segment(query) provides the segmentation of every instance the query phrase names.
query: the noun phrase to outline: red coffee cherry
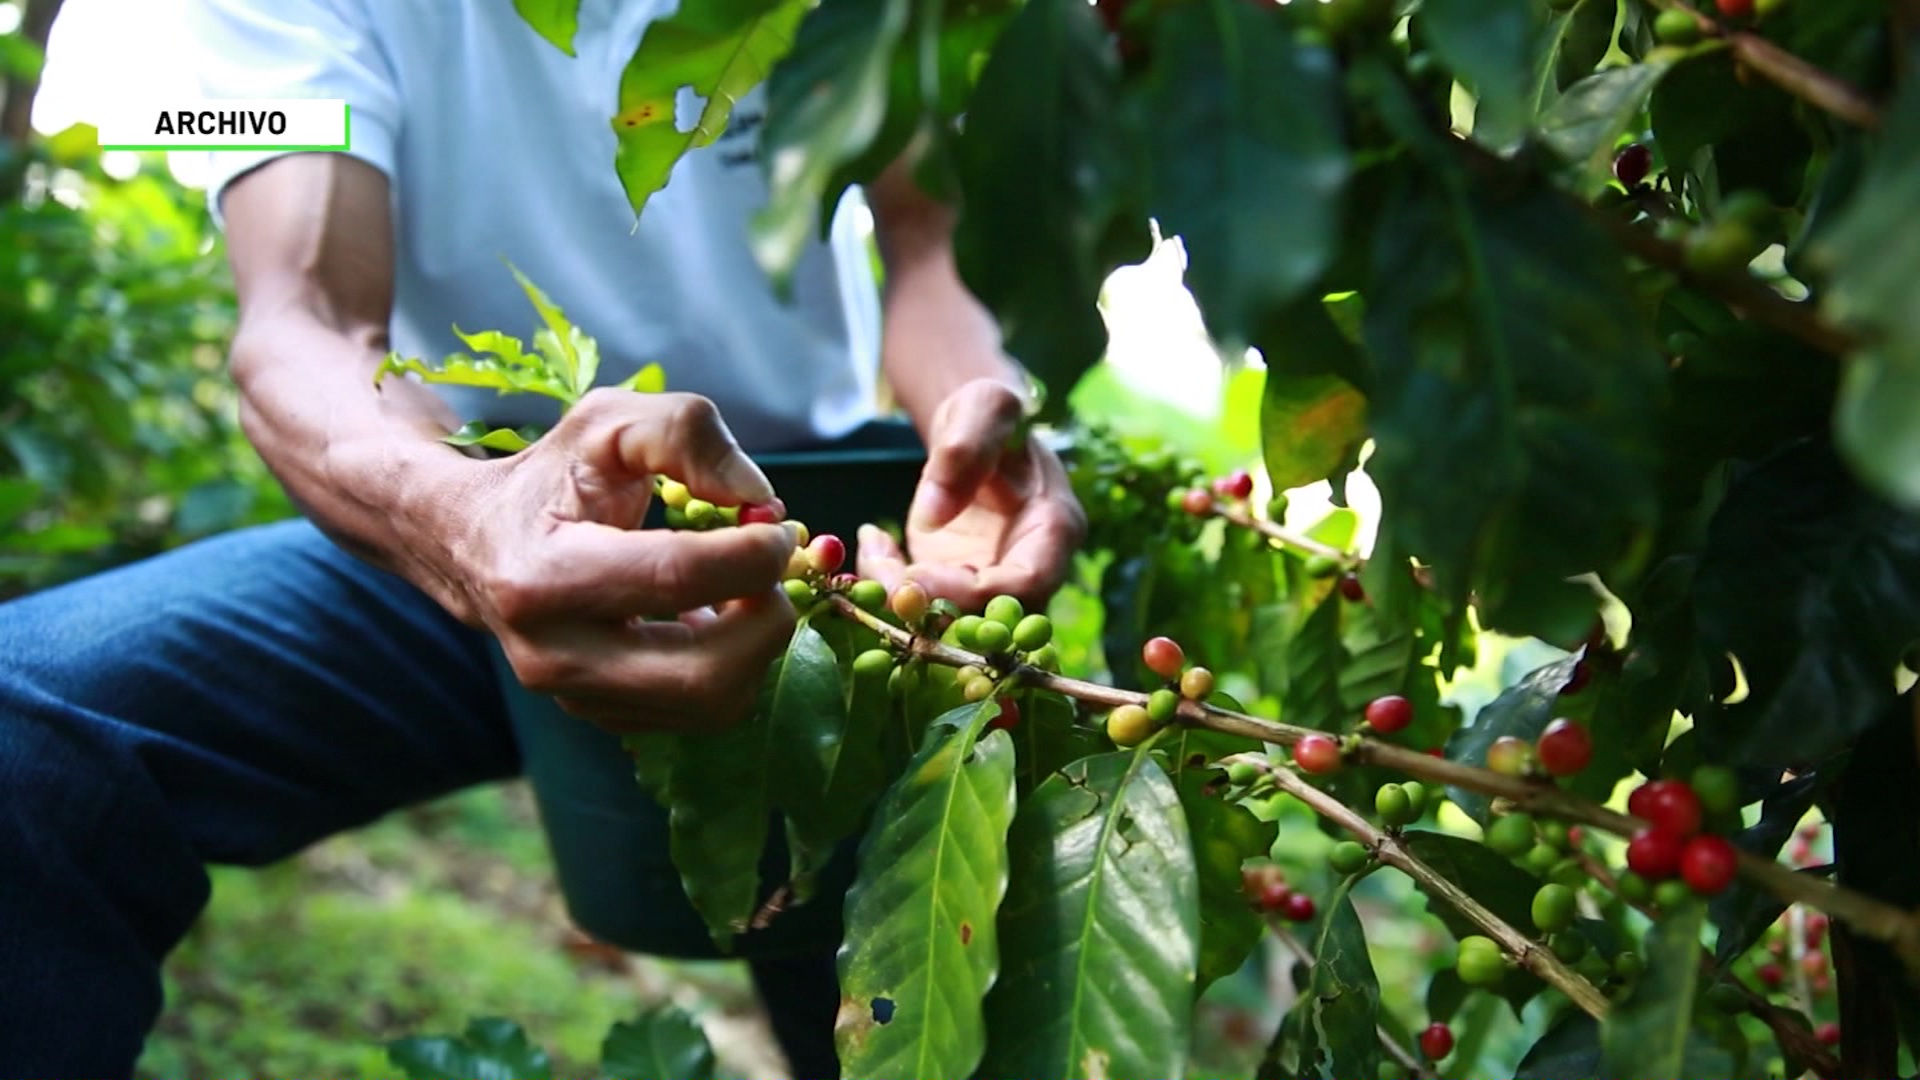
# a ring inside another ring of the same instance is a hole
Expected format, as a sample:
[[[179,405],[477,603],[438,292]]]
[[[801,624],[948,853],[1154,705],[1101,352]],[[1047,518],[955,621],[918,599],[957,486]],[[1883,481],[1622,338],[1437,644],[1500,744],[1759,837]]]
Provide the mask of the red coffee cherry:
[[[1583,725],[1566,718],[1557,718],[1549,724],[1538,740],[1536,749],[1540,764],[1549,774],[1560,777],[1571,776],[1585,769],[1591,761],[1593,750],[1591,735]]]
[[[1624,148],[1617,154],[1613,164],[1614,174],[1621,184],[1627,188],[1631,189],[1643,181],[1650,171],[1652,160],[1651,151],[1643,144],[1635,143]]]
[[[827,575],[835,573],[844,563],[846,555],[845,544],[840,538],[832,534],[823,534],[814,538],[807,549],[809,561],[816,573]]]
[[[1680,871],[1682,876],[1695,893],[1704,896],[1714,896],[1725,890],[1734,879],[1737,867],[1737,853],[1733,845],[1723,837],[1715,835],[1700,835],[1686,842],[1681,858]]]
[[[1419,1041],[1422,1052],[1431,1061],[1438,1061],[1445,1058],[1454,1047],[1454,1037],[1447,1024],[1435,1022],[1426,1027],[1419,1036]]]
[[[1249,498],[1254,491],[1254,481],[1250,474],[1244,469],[1237,469],[1222,480],[1222,493],[1232,498],[1242,500]]]
[[[1307,922],[1315,918],[1316,906],[1312,898],[1305,893],[1293,892],[1287,898],[1280,913],[1285,919],[1295,922]]]
[[[1780,965],[1776,963],[1769,962],[1760,965],[1756,970],[1756,974],[1762,983],[1769,988],[1777,988],[1784,983],[1784,972]]]
[[[1683,781],[1665,778],[1644,786],[1647,792],[1641,816],[1657,829],[1674,834],[1679,839],[1686,839],[1699,831],[1703,815],[1702,805],[1690,786]]]
[[[1658,829],[1648,829],[1637,833],[1629,842],[1626,853],[1627,866],[1637,874],[1651,881],[1670,879],[1679,871],[1684,843],[1682,838],[1671,832]]]
[[[1754,0],[1716,0],[1716,5],[1722,16],[1731,19],[1745,19],[1752,16],[1755,6]]]
[[[1407,699],[1398,695],[1386,695],[1372,701],[1365,707],[1364,720],[1368,727],[1380,734],[1392,734],[1405,729],[1413,721],[1413,707]]]
[[[1836,1045],[1840,1042],[1841,1034],[1839,1026],[1836,1022],[1824,1022],[1817,1027],[1815,1032],[1817,1040],[1828,1046]]]
[[[778,523],[785,518],[786,510],[782,501],[777,498],[768,503],[745,503],[740,507],[739,522],[743,525],[766,523]]]
[[[1350,572],[1342,576],[1339,582],[1339,589],[1341,596],[1350,602],[1358,603],[1364,601],[1366,597],[1366,592],[1364,586],[1356,574]]]
[[[1185,662],[1184,652],[1178,644],[1169,638],[1163,636],[1150,639],[1143,646],[1142,655],[1143,661],[1150,671],[1164,679],[1177,679],[1180,675]]]
[[[1293,747],[1293,757],[1297,765],[1306,772],[1316,774],[1325,774],[1337,771],[1341,765],[1341,752],[1336,741],[1325,735],[1313,734],[1302,737]]]
[[[1189,490],[1181,497],[1181,507],[1186,513],[1196,516],[1203,516],[1210,512],[1213,506],[1213,496],[1203,488],[1194,488]]]

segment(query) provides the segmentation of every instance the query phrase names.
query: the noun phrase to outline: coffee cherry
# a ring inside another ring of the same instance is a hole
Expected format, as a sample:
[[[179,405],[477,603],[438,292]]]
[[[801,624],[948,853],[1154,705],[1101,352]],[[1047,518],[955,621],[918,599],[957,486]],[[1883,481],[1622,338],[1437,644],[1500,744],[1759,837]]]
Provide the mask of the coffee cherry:
[[[924,588],[915,582],[907,581],[896,588],[889,602],[892,612],[909,627],[918,627],[924,619],[930,607],[930,599]]]
[[[806,525],[799,521],[788,522],[794,527],[796,548],[803,549],[809,547],[811,536]]]
[[[1162,636],[1150,639],[1143,645],[1142,656],[1145,666],[1157,676],[1169,680],[1178,678],[1185,663],[1184,652],[1176,642],[1169,638]]]
[[[1462,981],[1471,987],[1488,988],[1499,984],[1507,975],[1507,960],[1497,944],[1487,937],[1470,936],[1460,940],[1455,966]]]
[[[998,595],[989,600],[983,611],[984,619],[1000,623],[1010,631],[1016,627],[1025,615],[1024,609],[1019,600],[1009,595]]]
[[[1029,663],[1043,671],[1056,672],[1060,671],[1060,663],[1057,650],[1051,643],[1032,651],[1028,657]]]
[[[1116,707],[1109,713],[1106,723],[1107,736],[1118,746],[1125,748],[1137,745],[1151,735],[1155,728],[1145,709],[1140,705],[1129,704]]]
[[[1537,876],[1547,877],[1562,860],[1559,852],[1545,843],[1538,843],[1524,855],[1520,861],[1523,868]]]
[[[1454,1037],[1447,1024],[1435,1022],[1423,1029],[1419,1037],[1419,1044],[1422,1052],[1429,1061],[1438,1062],[1450,1054],[1454,1046]]]
[[[666,507],[674,509],[684,509],[692,497],[690,491],[686,485],[676,480],[669,478],[663,478],[659,488],[659,494],[662,502]]]
[[[831,574],[839,570],[844,563],[846,555],[846,549],[843,541],[835,535],[823,534],[814,538],[807,549],[810,562],[815,572],[822,574]]]
[[[1526,741],[1511,735],[1498,737],[1488,749],[1486,764],[1489,769],[1500,774],[1515,777],[1525,776],[1533,770],[1535,763],[1535,751]]]
[[[668,505],[665,510],[663,516],[665,525],[668,529],[677,531],[690,528],[691,524],[688,520],[683,510]]]
[[[1180,505],[1181,509],[1192,516],[1203,516],[1209,513],[1213,507],[1213,496],[1203,488],[1193,488],[1188,490],[1181,496]]]
[[[1689,46],[1698,42],[1703,33],[1692,12],[1678,9],[1667,9],[1659,13],[1654,24],[1654,31],[1657,39],[1664,44],[1676,46]]]
[[[1819,975],[1825,973],[1827,966],[1827,959],[1820,951],[1808,951],[1801,956],[1800,961],[1802,971],[1809,976]]]
[[[768,503],[744,503],[738,509],[738,520],[741,525],[780,523],[785,517],[785,506],[780,500],[776,499]]]
[[[1737,853],[1733,845],[1723,837],[1715,835],[1701,835],[1688,840],[1682,852],[1680,871],[1687,884],[1699,895],[1712,896],[1724,891],[1734,879],[1737,867]]]
[[[1635,143],[1622,149],[1616,156],[1613,163],[1614,175],[1624,187],[1631,189],[1643,181],[1650,170],[1652,159],[1651,151],[1643,144]]]
[[[1620,980],[1629,982],[1636,979],[1645,972],[1645,962],[1640,955],[1631,951],[1623,951],[1615,955],[1612,966],[1613,975]]]
[[[969,680],[963,687],[963,698],[970,703],[977,703],[992,695],[995,687],[994,681],[990,676],[982,675]]]
[[[1284,494],[1277,494],[1270,499],[1266,508],[1266,515],[1268,520],[1279,524],[1284,520],[1289,504],[1288,497]]]
[[[1752,16],[1754,9],[1754,0],[1716,0],[1716,5],[1722,16],[1731,19],[1744,19]]]
[[[1485,835],[1485,845],[1498,854],[1510,858],[1517,858],[1530,851],[1535,844],[1535,823],[1533,818],[1525,813],[1512,813],[1499,818],[1490,824]]]
[[[1035,613],[1021,618],[1013,628],[1012,638],[1015,646],[1022,651],[1031,652],[1047,645],[1052,639],[1053,627],[1049,617],[1043,614]]]
[[[1213,693],[1215,679],[1211,671],[1204,667],[1197,666],[1189,669],[1181,675],[1179,685],[1181,696],[1198,701],[1203,701]]]
[[[1149,696],[1146,708],[1149,718],[1157,725],[1162,725],[1172,720],[1176,714],[1181,698],[1176,692],[1164,688],[1155,691]]]
[[[1242,500],[1249,498],[1252,494],[1255,486],[1254,481],[1250,474],[1244,469],[1238,469],[1229,474],[1223,481],[1223,492],[1231,498]]]
[[[1565,718],[1558,718],[1551,722],[1543,732],[1537,743],[1537,753],[1540,764],[1549,774],[1560,777],[1572,776],[1585,769],[1591,760],[1593,749],[1591,736],[1583,725]]]
[[[885,677],[891,673],[894,665],[894,659],[891,653],[883,647],[864,651],[855,658],[852,667],[856,677],[864,679]]]
[[[1019,724],[1021,716],[1018,704],[1012,697],[1002,696],[997,701],[999,711],[995,717],[989,721],[987,727],[991,730],[1011,730]]]
[[[1548,947],[1561,962],[1568,964],[1576,964],[1586,957],[1589,951],[1589,945],[1583,936],[1576,932],[1566,931],[1552,934],[1548,941]]]
[[[1311,897],[1302,892],[1291,892],[1283,904],[1280,913],[1285,919],[1294,922],[1307,922],[1312,920],[1316,913],[1316,905]]]
[[[1328,856],[1329,864],[1334,871],[1343,875],[1350,875],[1358,873],[1366,868],[1371,861],[1371,854],[1364,845],[1353,841],[1343,841],[1334,845]]]
[[[1594,986],[1599,986],[1610,976],[1612,968],[1608,960],[1597,952],[1589,952],[1575,963],[1575,972]]]
[[[1371,729],[1380,734],[1392,734],[1403,730],[1411,724],[1413,717],[1413,707],[1406,698],[1398,695],[1387,695],[1374,700],[1367,705],[1364,712],[1364,721]]]
[[[1391,828],[1402,826],[1411,822],[1418,816],[1413,813],[1411,803],[1405,791],[1397,784],[1388,784],[1382,786],[1376,793],[1376,810],[1383,823]]]
[[[1643,804],[1644,814],[1640,815],[1657,829],[1674,834],[1677,839],[1686,839],[1699,831],[1702,818],[1702,807],[1699,799],[1687,784],[1678,780],[1667,779],[1652,782],[1645,787],[1650,789]]]
[[[995,655],[1008,651],[1012,643],[1012,632],[1003,622],[984,618],[974,629],[975,647],[984,654]]]
[[[1784,971],[1778,963],[1767,962],[1760,965],[1756,968],[1756,974],[1763,985],[1769,988],[1777,988],[1784,984]]]
[[[1283,880],[1275,879],[1264,884],[1257,898],[1258,906],[1270,913],[1278,914],[1284,909],[1289,898],[1294,894]]]
[[[1627,811],[1629,815],[1645,819],[1647,808],[1651,800],[1651,796],[1648,790],[1651,782],[1636,787],[1629,795],[1627,803]]]
[[[1818,1041],[1825,1045],[1837,1045],[1841,1039],[1841,1033],[1839,1025],[1835,1022],[1830,1021],[1819,1024],[1815,1031],[1815,1035]]]
[[[1586,870],[1577,858],[1565,857],[1555,863],[1546,876],[1549,882],[1566,886],[1571,889],[1578,889],[1590,883]]]
[[[1695,896],[1685,881],[1676,878],[1660,882],[1655,886],[1653,898],[1656,908],[1663,912],[1675,910],[1691,902]]]
[[[1572,889],[1559,884],[1547,884],[1538,889],[1532,900],[1531,913],[1535,926],[1544,933],[1552,933],[1566,930],[1573,925],[1576,911],[1576,896]]]
[[[1319,579],[1331,578],[1341,571],[1341,562],[1336,557],[1320,554],[1307,556],[1303,564],[1303,569],[1308,578]]]
[[[693,528],[702,529],[714,523],[718,515],[718,509],[712,502],[702,499],[690,498],[682,509],[688,523]]]
[[[811,606],[815,599],[814,589],[809,583],[799,577],[790,577],[782,582],[782,588],[792,606],[798,610],[803,610]]]
[[[1720,276],[1744,269],[1761,250],[1761,244],[1751,227],[1743,221],[1727,219],[1695,231],[1688,237],[1684,254],[1687,267],[1701,274]]]
[[[1702,765],[1694,770],[1690,778],[1691,786],[1701,805],[1708,812],[1714,814],[1728,814],[1740,808],[1740,787],[1737,774],[1732,769],[1717,765]]]
[[[1646,829],[1634,835],[1627,846],[1626,859],[1630,870],[1648,880],[1656,882],[1668,879],[1678,872],[1684,842],[1682,838],[1672,832],[1659,829]]]
[[[1816,911],[1808,914],[1805,918],[1803,926],[1804,930],[1804,942],[1806,947],[1811,949],[1820,947],[1829,925],[1830,919],[1825,913]]]
[[[1302,737],[1293,747],[1292,755],[1296,764],[1304,771],[1315,774],[1327,774],[1337,771],[1341,766],[1341,752],[1337,743],[1330,737],[1318,734],[1311,734]]]
[[[1364,601],[1366,594],[1364,586],[1357,575],[1352,573],[1346,573],[1339,582],[1339,589],[1341,596],[1350,602],[1358,603]]]
[[[1541,823],[1539,827],[1540,837],[1543,842],[1559,851],[1566,851],[1570,849],[1570,828],[1562,822],[1549,820]]]
[[[1412,816],[1411,820],[1417,820],[1424,815],[1427,805],[1428,794],[1425,786],[1416,781],[1407,781],[1400,785],[1407,796]]]
[[[848,597],[858,608],[871,613],[877,613],[887,606],[887,595],[885,586],[877,580],[863,579],[855,582],[848,590]]]
[[[953,680],[955,685],[963,687],[972,680],[988,673],[980,667],[972,665],[965,665],[955,670]]]
[[[1245,786],[1253,784],[1264,774],[1264,770],[1255,763],[1244,761],[1238,761],[1230,765],[1227,770],[1227,775],[1229,782],[1237,786]]]

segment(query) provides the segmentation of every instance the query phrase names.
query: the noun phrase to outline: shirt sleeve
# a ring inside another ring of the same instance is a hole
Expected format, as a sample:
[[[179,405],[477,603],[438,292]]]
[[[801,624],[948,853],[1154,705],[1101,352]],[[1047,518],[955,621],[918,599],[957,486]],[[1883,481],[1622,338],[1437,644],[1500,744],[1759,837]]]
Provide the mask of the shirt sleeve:
[[[372,18],[360,0],[186,0],[193,69],[201,96],[208,99],[281,98],[342,98],[350,107],[350,147],[346,152],[373,165],[394,180],[401,112],[397,80]],[[227,186],[246,172],[292,151],[210,151],[207,193],[214,218],[225,228],[219,202]]]

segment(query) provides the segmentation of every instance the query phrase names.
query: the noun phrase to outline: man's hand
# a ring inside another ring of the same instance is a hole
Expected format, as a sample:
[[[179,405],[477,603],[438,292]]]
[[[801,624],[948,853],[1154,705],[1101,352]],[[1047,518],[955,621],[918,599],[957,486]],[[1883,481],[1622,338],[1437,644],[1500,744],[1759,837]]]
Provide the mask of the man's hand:
[[[1018,394],[1001,380],[980,379],[961,386],[940,405],[926,428],[929,457],[907,521],[905,552],[883,530],[867,525],[859,533],[859,572],[892,587],[908,579],[966,609],[979,610],[994,594],[1011,594],[1031,608],[1042,607],[1065,579],[1073,552],[1085,536],[1086,520],[1056,455],[1021,432],[1022,403]]]
[[[644,394],[602,389],[589,394],[544,438],[520,455],[485,466],[494,472],[472,488],[461,541],[450,545],[459,561],[454,571],[477,618],[498,637],[515,673],[530,690],[551,695],[568,711],[612,730],[685,730],[729,726],[749,714],[767,668],[791,637],[795,613],[778,586],[796,540],[795,526],[760,524],[703,532],[639,530],[657,471],[683,481],[696,496],[723,505],[771,501],[775,493],[705,398],[682,394]]]

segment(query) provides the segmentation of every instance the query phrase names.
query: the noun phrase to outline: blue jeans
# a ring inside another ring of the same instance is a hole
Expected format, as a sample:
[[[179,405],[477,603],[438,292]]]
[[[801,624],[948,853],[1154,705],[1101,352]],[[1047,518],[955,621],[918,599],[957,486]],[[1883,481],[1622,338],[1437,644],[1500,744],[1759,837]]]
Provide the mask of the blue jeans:
[[[486,636],[460,624],[415,588],[344,553],[306,522],[290,522],[228,534],[0,606],[0,994],[0,1076],[105,1077],[129,1075],[162,1004],[160,964],[198,916],[210,894],[205,864],[261,866],[413,803],[520,774],[520,758]],[[838,997],[831,950],[754,962],[755,973],[796,1076],[836,1077],[831,1028]]]

